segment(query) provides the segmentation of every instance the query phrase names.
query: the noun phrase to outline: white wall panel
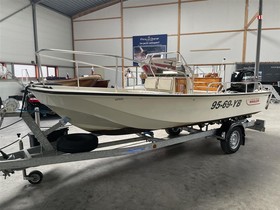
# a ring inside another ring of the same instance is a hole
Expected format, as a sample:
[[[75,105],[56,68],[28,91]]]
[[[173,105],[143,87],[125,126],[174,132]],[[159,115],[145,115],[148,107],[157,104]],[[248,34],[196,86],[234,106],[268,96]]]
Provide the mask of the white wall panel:
[[[185,57],[187,62],[193,64],[221,63],[223,62],[223,58],[225,57],[227,62],[236,62],[241,60],[242,48],[242,43],[243,33],[224,33],[220,34],[197,35],[189,36],[181,36],[181,52]],[[229,47],[229,50],[224,50],[202,51],[209,49],[225,49]],[[192,52],[191,50],[202,50],[200,51]]]
[[[259,0],[249,0],[249,4],[248,11],[249,20],[253,17],[258,10],[259,4]]]
[[[173,51],[177,51],[177,43],[178,37],[176,36],[168,36],[167,51],[170,51],[168,52]]]
[[[267,28],[280,27],[280,12],[279,14],[280,8],[280,1],[278,0],[271,0],[267,1],[263,1],[263,17],[262,26],[263,28]],[[258,12],[259,8],[259,1],[257,0],[250,0],[249,5],[249,15],[248,13],[249,20]],[[257,28],[258,24],[258,22],[256,19],[249,28]]]
[[[124,2],[124,56],[132,58],[132,36],[156,34],[168,34],[168,51],[177,51],[177,36],[172,36],[177,34],[178,18],[178,7],[177,0],[130,0]],[[181,33],[189,33],[215,31],[240,30],[244,29],[245,0],[237,0],[233,1],[225,0],[206,0],[208,1],[182,3],[181,26]],[[243,37],[243,32],[229,33],[224,33],[193,35],[181,35],[181,51],[186,58],[188,63],[204,64],[207,63],[222,63],[225,56],[227,62],[232,63],[242,61]],[[106,38],[120,37],[121,31],[121,27],[120,20],[96,20],[98,21],[75,22],[74,26],[75,30],[75,39],[84,38],[99,38],[103,37],[104,41],[75,42],[76,49],[83,50],[105,52],[121,55],[121,40],[117,39],[111,40],[106,40]],[[279,44],[279,30],[273,31],[263,31],[262,53],[267,54],[261,59],[277,61],[279,52],[277,47]],[[264,14],[263,27],[280,27],[279,9],[280,1],[278,0],[264,1]],[[110,17],[115,17],[120,15],[120,4],[110,7],[76,19],[96,19]],[[247,58],[251,60],[255,60],[255,47],[256,45],[254,32],[249,32],[247,43]],[[249,21],[258,9],[258,0],[249,0]],[[171,3],[170,2],[176,3],[174,4],[162,5],[146,7],[140,7],[144,5]],[[254,21],[250,28],[256,28],[258,21]],[[207,51],[208,49],[222,49],[227,48],[230,50],[213,50]],[[125,62],[125,66],[131,66],[132,62]],[[206,50],[206,51],[191,52],[190,50]],[[103,62],[107,65],[112,65],[111,62]],[[270,55],[269,49],[272,49],[273,55]]]
[[[133,56],[133,42],[132,38],[127,38],[129,39],[124,39],[124,56],[127,57],[132,58]]]
[[[184,3],[182,4],[181,27],[181,33],[199,32],[212,31],[217,31],[238,29],[242,29],[244,26],[244,18],[245,4],[245,0],[236,0],[232,1],[224,0],[209,0],[207,1]]]
[[[103,53],[121,56],[121,39],[107,39],[112,38],[121,37],[121,19],[110,19],[102,20],[103,18],[120,17],[120,4],[117,4],[81,17],[74,20],[74,40],[75,50],[79,51],[83,51]],[[116,60],[112,58],[97,57],[83,56],[76,56],[77,59],[90,63],[106,66],[116,66]],[[102,70],[98,68],[95,68],[97,73],[101,74],[105,79],[113,80],[114,75],[115,71],[106,70]],[[88,68],[80,68],[80,74],[89,74],[92,69]],[[92,39],[97,39],[104,38],[104,40],[89,40]],[[121,60],[119,60],[119,65],[122,65]],[[89,39],[82,41],[78,39]],[[79,21],[81,20],[89,20],[91,21]],[[90,20],[91,19],[100,19],[98,20]]]
[[[267,28],[272,27],[279,27],[280,29],[280,1],[278,0],[270,0],[269,4],[268,1],[264,1],[263,10],[263,27]]]
[[[280,30],[275,30],[277,31],[262,31],[261,48],[260,57],[260,61],[263,62],[279,62],[280,60],[280,34]],[[254,31],[252,32],[248,32],[247,49],[247,56],[246,61],[249,62],[254,62],[256,59],[256,51],[257,37],[257,33],[258,32]]]
[[[104,77],[106,80],[110,80],[108,86],[108,87],[115,86],[115,80],[116,76],[115,72],[117,71],[105,71],[104,73]],[[118,68],[117,86],[120,87],[121,87],[122,83],[122,74],[121,70],[122,72],[121,68]]]
[[[34,49],[33,33],[32,16],[32,12],[31,7],[29,7],[14,15],[0,23],[0,61],[11,62],[29,63],[35,60]],[[0,0],[0,13],[1,19],[24,7],[24,6],[28,5],[29,1],[24,0],[20,1]]]
[[[121,56],[121,40],[119,39],[115,39],[113,40],[107,40],[87,41],[83,41],[75,42],[75,50],[80,51],[94,52],[110,54],[117,55]],[[96,58],[96,63],[100,65],[111,66],[115,66],[115,60],[110,58],[102,58],[98,57],[100,58]],[[87,62],[94,62],[90,56],[86,57],[77,56],[77,59],[81,59]]]
[[[257,37],[257,31],[251,31],[253,32],[248,32],[247,36],[247,40],[246,57],[246,62],[255,62],[256,58],[256,53]],[[262,43],[261,49],[261,53],[260,57],[262,54],[262,50],[264,43]]]
[[[266,61],[264,62],[271,61],[275,61],[279,62],[280,60],[280,30],[276,30],[278,31],[263,31],[262,34],[261,56],[261,61]]]
[[[38,49],[53,48],[58,49],[69,50],[73,50],[72,41],[72,26],[71,19],[67,17],[57,13],[53,11],[37,5],[36,10],[37,17],[38,39]],[[41,60],[42,64],[67,66],[72,65],[68,63],[61,61],[55,61],[51,59],[44,58]],[[68,55],[63,54],[63,58],[71,59],[74,57],[70,54],[66,54]]]
[[[133,59],[133,41],[130,37],[129,39],[125,39],[124,42],[124,57],[130,58]],[[125,64],[123,65],[128,66],[133,66],[133,63],[129,61],[125,61]]]
[[[5,62],[26,63],[31,63],[31,61],[35,61],[35,53],[33,28],[32,7],[28,7],[0,23],[0,29],[1,32],[0,37],[0,60]],[[37,16],[38,48],[51,48],[72,49],[72,28],[71,19],[67,17],[54,12],[44,7],[36,6],[36,12]],[[1,0],[1,17],[4,17],[29,4],[29,1],[21,0],[23,1],[13,1]],[[55,62],[52,60],[41,59],[43,64],[56,65],[64,65],[64,62]],[[72,56],[65,56],[68,58],[72,58]]]
[[[67,75],[68,74],[70,78],[73,78],[74,76],[74,68],[69,68],[59,67],[58,76],[61,77],[66,77]]]
[[[109,20],[90,21],[78,22],[74,22],[74,39],[88,39],[101,38],[120,37],[121,35],[121,20],[119,19],[111,19]]]
[[[260,61],[265,62],[279,62],[280,60],[280,30],[262,30],[261,48],[260,57]],[[263,1],[263,15],[262,28],[280,28],[280,13],[277,11],[280,11],[280,0],[270,0],[268,1]],[[248,62],[254,62],[256,59],[257,32],[258,31],[249,31],[247,39],[246,60]],[[250,0],[249,9],[249,21],[253,17],[258,10],[259,2],[258,0]],[[257,29],[258,23],[256,19],[250,27],[250,29]]]
[[[124,36],[146,35],[155,34],[177,34],[177,19],[178,21],[177,15],[178,9],[177,5],[167,5],[169,6],[148,7],[142,8],[124,9]]]
[[[0,3],[0,19],[2,19],[24,7],[30,4],[30,1],[28,0],[1,0]]]

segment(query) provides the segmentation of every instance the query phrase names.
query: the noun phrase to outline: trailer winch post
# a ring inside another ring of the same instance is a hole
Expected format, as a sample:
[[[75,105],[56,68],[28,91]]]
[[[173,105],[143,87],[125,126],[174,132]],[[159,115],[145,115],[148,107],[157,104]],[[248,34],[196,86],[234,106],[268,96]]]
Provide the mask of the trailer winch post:
[[[19,150],[23,150],[24,148],[23,142],[21,137],[21,133],[17,133],[18,140],[19,144]],[[22,169],[23,180],[24,179],[25,180],[27,176],[26,171],[26,169]]]

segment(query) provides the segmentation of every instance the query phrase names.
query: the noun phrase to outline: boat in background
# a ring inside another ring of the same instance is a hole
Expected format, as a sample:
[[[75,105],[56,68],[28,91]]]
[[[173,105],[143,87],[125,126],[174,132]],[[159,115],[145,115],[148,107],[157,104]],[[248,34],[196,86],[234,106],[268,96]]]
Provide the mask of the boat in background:
[[[56,79],[52,77],[47,78],[47,82],[50,83],[59,84],[57,85],[72,86],[91,87],[108,87],[109,80],[104,80],[101,75],[97,74],[92,74],[94,75],[91,75],[83,77],[68,79]]]
[[[46,83],[50,85],[57,85],[70,86],[91,87],[107,88],[108,86],[109,80],[104,80],[101,75],[97,74],[94,74],[89,76],[70,79],[66,79],[65,77],[47,77],[46,79]],[[35,116],[35,112],[34,111],[36,107],[38,107],[40,111],[41,116],[46,116],[50,115],[52,116],[56,114],[54,111],[44,104],[39,100],[31,93],[27,93],[26,98],[25,108],[33,117]]]

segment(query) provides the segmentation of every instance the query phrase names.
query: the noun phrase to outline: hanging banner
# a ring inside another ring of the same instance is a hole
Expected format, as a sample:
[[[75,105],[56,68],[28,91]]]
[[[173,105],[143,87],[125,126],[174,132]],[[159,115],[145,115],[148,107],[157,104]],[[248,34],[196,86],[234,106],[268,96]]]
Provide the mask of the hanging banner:
[[[146,55],[150,53],[165,52],[167,51],[167,34],[159,34],[161,35],[157,35],[137,36],[133,36],[133,59],[139,61],[143,60],[146,56]],[[133,65],[134,66],[138,66],[138,63],[134,62]]]

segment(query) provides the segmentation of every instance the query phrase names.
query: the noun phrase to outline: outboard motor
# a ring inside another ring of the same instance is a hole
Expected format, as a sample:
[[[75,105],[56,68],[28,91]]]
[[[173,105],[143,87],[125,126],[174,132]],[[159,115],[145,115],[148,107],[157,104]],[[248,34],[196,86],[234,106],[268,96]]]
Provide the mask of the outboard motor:
[[[231,82],[233,82],[228,90],[239,92],[246,92],[246,84],[243,82],[254,82],[254,72],[250,70],[241,70],[233,73],[231,77]],[[251,84],[247,84],[247,92],[253,92],[254,88],[254,84],[253,83]]]

